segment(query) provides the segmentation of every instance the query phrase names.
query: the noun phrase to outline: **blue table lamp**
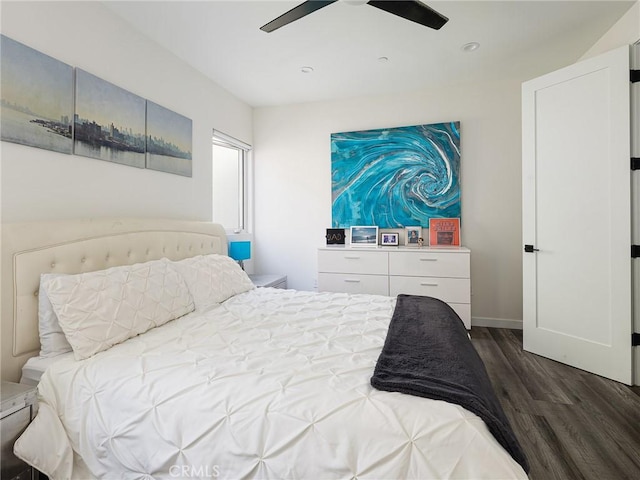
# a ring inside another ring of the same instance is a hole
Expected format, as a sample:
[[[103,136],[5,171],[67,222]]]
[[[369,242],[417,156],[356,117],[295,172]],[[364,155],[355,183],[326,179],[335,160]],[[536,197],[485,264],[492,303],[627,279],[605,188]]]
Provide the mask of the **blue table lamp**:
[[[251,241],[234,241],[229,243],[229,256],[238,262],[244,271],[244,260],[249,260],[251,257]]]

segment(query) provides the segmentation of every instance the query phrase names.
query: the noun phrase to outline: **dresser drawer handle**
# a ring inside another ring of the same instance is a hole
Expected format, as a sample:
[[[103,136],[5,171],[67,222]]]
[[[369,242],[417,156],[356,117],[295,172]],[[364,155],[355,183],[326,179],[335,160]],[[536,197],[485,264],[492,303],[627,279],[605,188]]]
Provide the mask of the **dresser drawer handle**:
[[[361,258],[358,256],[346,256],[343,258],[347,259],[351,259],[356,260]]]
[[[345,279],[344,282],[347,283],[360,283],[360,280],[356,279]]]
[[[421,258],[418,260],[423,261],[432,261],[434,262],[438,260],[437,258]]]
[[[436,287],[440,285],[437,283],[433,283],[421,282],[420,284],[421,286],[425,286]]]

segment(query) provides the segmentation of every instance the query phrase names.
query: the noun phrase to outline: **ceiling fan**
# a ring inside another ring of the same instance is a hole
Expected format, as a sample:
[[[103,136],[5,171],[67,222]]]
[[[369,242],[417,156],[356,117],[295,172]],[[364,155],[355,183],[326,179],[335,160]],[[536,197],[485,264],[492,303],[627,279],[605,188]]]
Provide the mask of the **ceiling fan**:
[[[353,4],[365,3],[372,6],[403,18],[437,30],[441,28],[449,19],[417,0],[404,1],[396,0],[386,1],[370,0],[368,1],[352,1]],[[283,14],[260,28],[262,30],[266,32],[271,32],[277,29],[301,18],[339,0],[308,0]]]

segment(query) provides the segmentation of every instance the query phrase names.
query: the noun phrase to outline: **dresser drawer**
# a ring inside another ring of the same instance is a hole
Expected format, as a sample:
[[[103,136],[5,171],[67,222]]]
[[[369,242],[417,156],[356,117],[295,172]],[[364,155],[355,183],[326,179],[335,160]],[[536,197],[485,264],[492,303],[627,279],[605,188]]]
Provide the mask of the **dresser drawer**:
[[[458,278],[424,277],[391,276],[389,282],[389,291],[391,296],[395,296],[402,293],[435,297],[449,303],[470,303],[470,280]]]
[[[330,250],[318,250],[318,264],[319,272],[338,273],[371,274],[384,275],[388,275],[388,257],[386,252],[369,251],[350,249],[349,251],[341,250],[332,251]]]
[[[389,296],[388,275],[367,275],[339,273],[318,273],[318,290],[328,292],[360,293],[364,293]]]
[[[470,278],[470,255],[467,253],[430,251],[418,250],[414,252],[389,252],[389,275],[418,276],[448,277],[459,278]]]

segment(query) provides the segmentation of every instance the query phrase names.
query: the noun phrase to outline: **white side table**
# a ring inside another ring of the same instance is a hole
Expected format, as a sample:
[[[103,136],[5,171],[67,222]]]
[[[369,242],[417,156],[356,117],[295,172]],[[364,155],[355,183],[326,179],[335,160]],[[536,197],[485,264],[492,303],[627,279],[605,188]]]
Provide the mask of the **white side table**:
[[[270,287],[283,289],[287,289],[287,276],[278,274],[257,274],[253,275],[248,275],[256,287]]]
[[[1,403],[0,412],[0,428],[2,465],[0,471],[1,479],[21,480],[34,479],[36,471],[13,454],[13,447],[15,442],[29,424],[35,415],[37,407],[36,387],[28,385],[2,381],[0,388]]]

